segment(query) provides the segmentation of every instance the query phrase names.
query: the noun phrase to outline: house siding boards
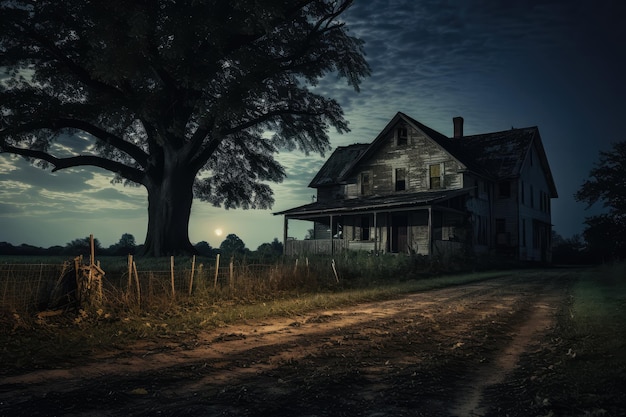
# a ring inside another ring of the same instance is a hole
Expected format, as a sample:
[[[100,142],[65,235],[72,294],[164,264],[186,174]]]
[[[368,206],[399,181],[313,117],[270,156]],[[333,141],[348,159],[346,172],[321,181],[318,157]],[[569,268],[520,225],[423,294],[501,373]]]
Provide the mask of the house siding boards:
[[[545,165],[541,163],[541,149],[533,145],[529,150],[521,169],[518,197],[520,201],[519,208],[519,227],[520,235],[526,233],[525,246],[522,238],[520,241],[519,254],[520,258],[537,261],[549,260],[551,253],[544,253],[549,250],[551,235],[550,231],[551,225],[551,199],[553,195],[553,191],[545,171]]]
[[[404,191],[408,192],[425,191],[431,189],[429,179],[429,166],[436,165],[442,167],[442,186],[436,188],[453,189],[460,189],[463,185],[460,164],[451,158],[449,154],[425,135],[416,129],[405,125],[397,125],[384,136],[378,152],[363,161],[353,175],[359,181],[362,173],[371,173],[372,193],[380,195]],[[396,141],[396,131],[399,127],[408,129],[408,139],[406,145],[398,145]],[[404,190],[396,190],[398,170],[404,170],[406,185]],[[353,198],[361,195],[361,188],[357,186],[347,188],[347,198]]]
[[[308,219],[320,223],[319,230],[324,239],[340,238],[345,242],[336,247],[383,252],[413,253],[432,256],[452,249],[470,246],[476,254],[493,254],[525,260],[549,260],[550,198],[557,198],[556,190],[537,128],[533,127],[471,136],[449,138],[399,112],[370,144],[359,144],[337,148],[309,185],[317,190],[317,202],[282,212],[287,218]],[[334,222],[333,232],[322,233]]]

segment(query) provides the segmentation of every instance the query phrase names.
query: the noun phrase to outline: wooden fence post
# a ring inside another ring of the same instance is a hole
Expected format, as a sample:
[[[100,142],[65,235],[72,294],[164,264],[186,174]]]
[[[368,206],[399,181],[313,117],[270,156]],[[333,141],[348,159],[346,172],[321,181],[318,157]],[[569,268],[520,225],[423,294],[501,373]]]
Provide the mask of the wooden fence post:
[[[218,252],[216,259],[215,273],[214,280],[214,288],[216,288],[218,279],[219,268],[220,262],[220,255]]]
[[[174,300],[175,296],[175,287],[174,268],[174,256],[171,256],[170,259],[170,263],[171,279],[171,283],[172,297]]]
[[[190,280],[189,287],[189,296],[193,295],[192,294],[193,285],[195,268],[196,255],[193,255],[192,260],[192,264]]]
[[[94,239],[93,234],[90,234],[90,265],[94,265],[95,261],[95,250]]]
[[[132,279],[132,272],[133,256],[132,254],[128,254],[128,277],[127,292],[130,294]]]
[[[137,303],[139,307],[141,303],[141,294],[140,283],[137,269],[135,261],[132,262],[132,263],[135,280],[137,292]]]
[[[234,257],[231,257],[231,258],[229,266],[229,286],[231,290],[234,288]]]

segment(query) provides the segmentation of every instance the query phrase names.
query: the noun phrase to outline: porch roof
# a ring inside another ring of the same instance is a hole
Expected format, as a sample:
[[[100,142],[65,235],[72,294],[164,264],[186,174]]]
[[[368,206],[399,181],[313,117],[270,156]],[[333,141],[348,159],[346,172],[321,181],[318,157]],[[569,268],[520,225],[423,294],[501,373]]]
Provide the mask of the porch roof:
[[[391,209],[408,208],[422,206],[426,206],[442,202],[461,195],[469,193],[474,188],[463,188],[465,189],[430,191],[426,192],[406,193],[401,193],[385,195],[375,195],[357,198],[316,202],[275,213],[273,215],[284,215],[288,217],[306,217],[317,216],[327,214],[348,214],[361,211],[383,211]]]

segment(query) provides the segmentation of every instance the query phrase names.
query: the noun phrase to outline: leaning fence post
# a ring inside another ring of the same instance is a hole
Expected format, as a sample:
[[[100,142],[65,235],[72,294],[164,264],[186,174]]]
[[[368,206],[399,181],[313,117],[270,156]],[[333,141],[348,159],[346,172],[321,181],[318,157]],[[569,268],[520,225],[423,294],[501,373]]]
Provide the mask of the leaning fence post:
[[[136,265],[135,261],[132,262],[132,263],[135,280],[137,292],[137,303],[139,307],[141,304],[141,296],[140,283]]]
[[[170,264],[171,278],[171,282],[172,298],[175,298],[175,287],[174,268],[174,256],[171,256],[170,259]]]
[[[215,275],[214,278],[214,288],[216,288],[218,279],[219,268],[220,262],[220,254],[218,253],[216,257]]]
[[[195,266],[196,257],[197,256],[193,255],[192,260],[191,274],[190,278],[189,289],[189,296],[191,296],[192,295],[193,283],[194,278]]]
[[[332,259],[332,264],[331,262],[332,267],[336,280],[337,283],[339,283],[339,279],[334,259]]]

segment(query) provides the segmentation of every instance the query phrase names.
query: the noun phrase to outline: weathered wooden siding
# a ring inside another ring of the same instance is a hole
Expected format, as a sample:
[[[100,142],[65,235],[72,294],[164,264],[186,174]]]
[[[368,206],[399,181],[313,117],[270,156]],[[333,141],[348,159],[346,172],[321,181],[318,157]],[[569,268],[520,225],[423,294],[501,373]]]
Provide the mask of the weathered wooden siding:
[[[361,172],[369,172],[371,176],[373,194],[383,195],[396,192],[396,169],[404,169],[406,173],[406,191],[410,192],[425,191],[429,190],[429,165],[441,164],[443,168],[443,188],[450,189],[458,189],[463,187],[463,178],[459,173],[461,165],[433,141],[420,132],[405,125],[408,129],[408,139],[406,145],[396,145],[396,129],[391,129],[378,152],[368,160],[364,162],[355,176],[356,184],[346,187],[346,194],[347,198],[359,196],[361,191],[359,181]]]
[[[549,260],[549,253],[542,253],[542,248],[538,239],[537,233],[546,233],[542,238],[548,240],[543,242],[545,251],[549,251],[550,239],[550,233],[543,231],[534,226],[538,223],[545,224],[547,228],[551,223],[551,204],[549,196],[549,187],[537,151],[533,145],[523,164],[518,186],[519,212],[519,222],[518,229],[521,242],[519,250],[520,259],[538,261]],[[523,239],[525,233],[525,246]]]
[[[494,222],[501,220],[504,224],[504,232],[499,232],[494,224],[495,247],[503,254],[509,253],[514,255],[519,245],[519,229],[518,225],[519,217],[519,205],[518,184],[518,180],[507,180],[497,183],[495,188],[494,209]],[[508,195],[501,193],[501,184],[503,187],[506,182],[509,191]]]

